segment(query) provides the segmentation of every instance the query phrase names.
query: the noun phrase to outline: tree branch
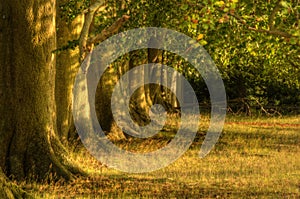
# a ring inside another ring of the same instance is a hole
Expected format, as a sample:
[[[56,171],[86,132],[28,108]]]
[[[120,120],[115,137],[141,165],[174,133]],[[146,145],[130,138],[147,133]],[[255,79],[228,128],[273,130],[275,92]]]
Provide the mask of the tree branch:
[[[272,31],[274,28],[274,23],[275,25],[274,21],[276,14],[279,10],[281,6],[281,0],[278,0],[269,18],[269,23],[268,21],[269,29]]]
[[[256,32],[265,33],[272,35],[285,37],[286,38],[290,38],[294,36],[290,34],[282,31],[276,30],[271,30],[259,29],[248,26],[248,29]]]
[[[281,6],[281,0],[278,0],[278,1],[271,14],[269,20],[269,26],[271,23],[270,30],[262,29],[260,29],[250,26],[242,17],[235,13],[229,12],[227,12],[225,13],[233,17],[239,22],[242,24],[249,30],[262,33],[268,34],[276,36],[280,36],[282,37],[289,38],[296,37],[291,34],[278,30],[275,29],[274,26],[273,22],[276,15],[276,11],[277,13]],[[206,5],[199,4],[195,4],[191,3],[188,5],[193,6],[195,6],[201,8],[202,8]],[[224,13],[224,10],[221,8],[217,8],[217,10]]]
[[[96,12],[105,2],[104,0],[96,0],[89,8],[84,11],[84,22],[83,26],[79,39],[80,61],[80,64],[84,59],[88,50],[87,47],[87,43],[90,27],[92,23]]]
[[[286,38],[290,38],[294,36],[290,34],[279,30],[277,30],[273,28],[272,29],[272,30],[261,29],[257,29],[257,28],[251,26],[244,21],[244,19],[238,15],[233,13],[228,13],[228,14],[236,19],[237,19],[237,21],[244,25],[249,30],[257,32],[264,33],[276,36],[281,36]]]
[[[93,12],[93,13],[97,11],[99,8],[100,7],[103,5],[104,5],[104,0],[96,0],[91,6],[83,11],[83,14],[90,13],[88,12]]]
[[[84,23],[79,39],[79,44],[80,56],[79,60],[81,64],[83,60],[84,60],[88,52],[89,53],[92,49],[94,44],[100,42],[104,40],[110,36],[116,33],[124,23],[128,21],[130,17],[128,15],[124,15],[116,21],[110,26],[101,31],[101,33],[89,39],[89,35],[92,23],[93,23],[94,17],[96,13],[100,8],[100,7],[104,5],[105,1],[106,0],[95,0],[89,8],[83,11],[84,15]]]
[[[116,21],[110,26],[101,31],[101,33],[87,40],[87,46],[94,45],[92,44],[98,43],[105,40],[105,39],[114,34],[122,27],[124,23],[125,23],[129,20],[130,16],[126,15],[124,15]]]

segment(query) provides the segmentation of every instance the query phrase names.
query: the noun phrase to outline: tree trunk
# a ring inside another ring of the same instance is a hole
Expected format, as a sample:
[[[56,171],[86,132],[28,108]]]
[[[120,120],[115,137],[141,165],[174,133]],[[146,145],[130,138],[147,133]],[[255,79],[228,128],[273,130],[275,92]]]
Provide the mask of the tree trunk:
[[[53,172],[67,179],[72,178],[72,173],[68,170],[69,166],[63,163],[63,157],[66,153],[56,134],[56,122],[55,99],[54,95],[55,87],[55,55],[51,52],[56,49],[56,29],[55,25],[56,9],[55,0],[1,0],[1,6],[6,14],[4,25],[1,30],[5,30],[0,39],[1,49],[1,78],[0,119],[1,123],[0,128],[0,160],[1,168],[5,171],[8,176],[12,176],[17,179],[21,179],[27,177],[33,177],[41,179],[45,178],[49,172]]]
[[[147,86],[148,85],[144,85],[145,76],[145,72],[143,69],[142,71],[138,71],[135,73],[131,73],[132,77],[129,77],[129,81],[131,85],[143,85],[135,91],[131,97],[130,104],[130,112],[134,121],[138,124],[142,126],[143,126],[150,122],[149,111],[149,105],[147,102],[145,90]],[[129,70],[133,69],[133,68],[143,64],[146,64],[147,60],[139,55],[143,53],[146,54],[145,52],[141,51],[134,51],[129,53],[130,54],[129,65]],[[147,71],[148,67],[146,67]]]
[[[150,98],[150,105],[157,104],[162,101],[162,87],[156,84],[151,84],[153,85],[149,85],[145,90],[146,92],[145,94],[148,101],[149,101]],[[156,49],[150,49],[152,48],[148,49],[148,63],[157,63],[162,64],[163,62],[163,55],[162,57],[163,52],[162,50]],[[150,75],[150,76],[155,78],[156,79],[161,79],[162,74],[161,71],[162,70],[154,69],[150,67],[148,72]],[[159,42],[159,38],[152,37],[150,42],[153,43],[157,43]]]
[[[74,137],[75,131],[72,114],[72,91],[74,82],[78,69],[80,65],[79,60],[79,48],[77,47],[74,49],[69,49],[61,51],[57,54],[56,63],[56,88],[55,92],[57,113],[57,127],[59,135],[63,140],[67,140],[70,138]],[[59,49],[67,45],[69,41],[77,40],[79,38],[83,23],[83,19],[82,15],[77,16],[74,20],[68,22],[68,21],[61,11],[60,6],[68,2],[67,0],[63,0],[58,2],[57,9],[57,48]]]
[[[98,119],[101,127],[103,131],[104,131],[108,134],[110,138],[115,139],[123,139],[124,135],[122,131],[117,125],[114,120],[112,113],[111,106],[111,99],[113,91],[114,88],[118,80],[119,76],[117,71],[115,67],[109,66],[102,75],[98,84],[96,95],[95,106]]]

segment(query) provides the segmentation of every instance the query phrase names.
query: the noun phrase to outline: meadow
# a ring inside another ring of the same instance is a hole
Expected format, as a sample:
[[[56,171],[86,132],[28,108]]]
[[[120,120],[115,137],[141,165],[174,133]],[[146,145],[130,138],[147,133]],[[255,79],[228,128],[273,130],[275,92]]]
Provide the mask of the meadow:
[[[70,182],[52,181],[51,177],[44,183],[29,182],[17,183],[24,189],[29,192],[36,198],[300,198],[300,116],[270,117],[249,117],[228,115],[226,121],[223,132],[218,142],[210,153],[202,159],[198,156],[201,144],[207,128],[209,120],[209,116],[203,116],[197,137],[187,152],[176,161],[167,167],[153,172],[142,174],[130,174],[111,169],[95,160],[83,147],[76,149],[72,155],[76,163],[88,173],[89,177],[80,177]],[[151,140],[146,144],[135,143],[134,140],[118,143],[125,148],[147,146],[153,149],[153,145],[159,148],[168,142],[168,136],[160,136],[161,139]]]

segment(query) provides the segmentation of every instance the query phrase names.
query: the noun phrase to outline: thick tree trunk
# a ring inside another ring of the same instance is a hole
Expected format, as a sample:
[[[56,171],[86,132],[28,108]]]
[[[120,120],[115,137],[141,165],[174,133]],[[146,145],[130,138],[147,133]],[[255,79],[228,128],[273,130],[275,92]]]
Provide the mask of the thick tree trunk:
[[[34,177],[42,179],[52,172],[67,179],[72,178],[71,172],[67,169],[68,165],[63,163],[63,155],[67,154],[60,142],[56,133],[56,122],[55,99],[54,95],[55,87],[55,55],[51,52],[56,49],[56,33],[55,20],[56,14],[55,0],[2,0],[1,4],[6,14],[4,26],[2,27],[5,32],[0,38],[1,50],[0,64],[1,66],[1,98],[0,119],[1,123],[0,128],[0,160],[1,168],[5,171],[8,176],[12,176],[18,179],[29,177]]]
[[[117,70],[113,67],[109,66],[103,74],[98,84],[96,95],[95,106],[98,119],[102,129],[104,131],[113,139],[123,139],[124,135],[122,131],[117,125],[114,120],[112,113],[111,106],[111,99],[113,91],[114,88],[118,80],[119,76]]]
[[[74,137],[75,131],[72,114],[72,91],[74,83],[74,79],[77,73],[78,69],[80,65],[79,60],[79,48],[77,47],[74,49],[69,49],[62,51],[57,54],[56,61],[56,88],[55,92],[57,113],[57,127],[59,136],[63,139],[67,140]],[[69,41],[77,40],[79,38],[83,23],[83,17],[84,16],[80,15],[73,20],[68,22],[66,18],[60,10],[60,6],[68,2],[67,0],[63,0],[58,2],[57,9],[58,10],[57,17],[57,48],[59,49],[67,45]]]
[[[132,77],[129,77],[130,83],[132,85],[143,85],[138,89],[137,89],[131,97],[130,106],[130,112],[132,116],[136,123],[143,126],[150,122],[149,111],[149,105],[146,98],[146,89],[147,85],[144,85],[145,79],[148,77],[144,75],[149,75],[143,70],[141,71],[137,71],[137,73],[131,73]],[[129,70],[133,69],[133,68],[143,64],[146,64],[147,60],[142,57],[139,56],[139,53],[144,53],[140,51],[134,51],[130,53],[129,66]],[[147,67],[146,66],[146,70],[149,68]]]
[[[150,100],[151,105],[154,104],[156,104],[162,101],[161,99],[162,97],[162,87],[158,85],[154,84],[148,86],[145,94],[149,102],[149,98]],[[158,63],[162,64],[163,60],[162,56],[163,52],[162,50],[156,49],[148,49],[148,63]],[[160,70],[149,68],[148,74],[149,73],[151,77],[155,77],[155,79],[161,79],[162,74]],[[154,43],[158,43],[160,39],[152,37],[151,42]]]

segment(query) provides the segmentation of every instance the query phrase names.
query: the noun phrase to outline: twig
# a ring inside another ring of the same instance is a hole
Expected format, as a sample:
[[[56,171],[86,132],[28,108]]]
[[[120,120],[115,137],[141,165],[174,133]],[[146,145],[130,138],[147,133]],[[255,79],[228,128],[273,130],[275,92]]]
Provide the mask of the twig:
[[[276,31],[273,27],[272,30],[260,29],[255,28],[246,23],[247,22],[243,20],[245,19],[242,19],[238,14],[232,13],[229,12],[228,14],[236,19],[242,24],[249,30],[262,33],[266,33],[271,35],[280,36],[287,38],[290,38],[294,36],[290,34],[282,31],[277,30]]]

